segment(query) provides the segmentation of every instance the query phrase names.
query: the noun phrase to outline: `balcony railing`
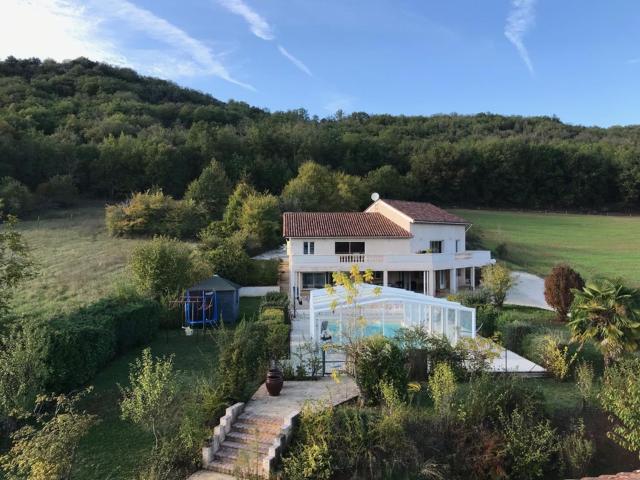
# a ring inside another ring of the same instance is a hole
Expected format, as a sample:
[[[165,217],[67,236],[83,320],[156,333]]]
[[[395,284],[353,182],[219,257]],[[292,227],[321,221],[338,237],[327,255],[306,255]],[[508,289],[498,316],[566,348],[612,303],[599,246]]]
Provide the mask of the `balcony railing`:
[[[394,266],[402,270],[407,270],[413,267],[417,270],[446,269],[474,265],[483,265],[491,262],[491,255],[489,251],[468,251],[456,253],[395,255],[389,254],[380,255],[360,254],[314,255],[294,255],[289,258],[295,265],[312,267],[316,270],[326,269],[330,270],[338,266],[346,267],[348,265],[357,264],[364,268],[376,268],[393,270]]]
[[[362,263],[382,263],[384,260],[384,256],[380,255],[353,254],[352,254],[342,254],[338,255],[338,259],[339,263],[359,264]]]

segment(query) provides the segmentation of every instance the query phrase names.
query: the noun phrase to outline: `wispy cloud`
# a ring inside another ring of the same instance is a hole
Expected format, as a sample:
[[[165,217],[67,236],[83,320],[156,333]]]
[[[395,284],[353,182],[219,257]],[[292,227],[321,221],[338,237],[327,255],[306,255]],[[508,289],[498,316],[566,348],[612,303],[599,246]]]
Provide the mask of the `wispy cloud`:
[[[222,6],[231,12],[242,17],[247,23],[252,33],[256,36],[267,41],[271,41],[276,39],[273,28],[264,17],[263,17],[242,0],[217,0]],[[294,65],[309,76],[313,76],[309,68],[299,59],[287,51],[282,45],[278,45],[278,51]]]
[[[308,75],[313,76],[311,72],[307,66],[300,60],[287,51],[282,45],[278,45],[278,49],[282,55],[288,59],[297,67],[302,71]]]
[[[134,68],[142,72],[169,78],[212,75],[248,89],[254,89],[251,85],[235,79],[216,54],[207,46],[170,22],[126,0],[92,0],[82,2],[78,0],[3,0],[0,22],[0,57],[8,56],[49,58],[63,60],[83,56],[97,60]],[[144,49],[121,40],[132,33],[136,33],[156,43]]]
[[[521,58],[531,73],[533,73],[534,69],[527,49],[523,41],[523,37],[535,23],[535,6],[536,0],[512,0],[512,8],[507,18],[504,32],[509,41],[515,46]]]
[[[242,0],[219,0],[221,5],[231,12],[244,18],[249,25],[251,31],[258,37],[264,40],[273,40],[275,36],[272,28],[266,20]]]
[[[640,58],[632,58],[634,59],[630,59],[625,63],[630,64],[636,64],[640,63]]]

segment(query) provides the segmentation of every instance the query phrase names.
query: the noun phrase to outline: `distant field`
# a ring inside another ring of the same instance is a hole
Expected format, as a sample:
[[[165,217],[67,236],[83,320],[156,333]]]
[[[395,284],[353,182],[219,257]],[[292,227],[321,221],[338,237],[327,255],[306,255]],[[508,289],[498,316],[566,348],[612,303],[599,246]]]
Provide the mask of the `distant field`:
[[[455,212],[471,222],[481,231],[484,245],[493,250],[499,243],[505,243],[507,248],[506,260],[515,266],[543,276],[557,263],[562,261],[567,262],[588,278],[596,276],[620,277],[635,286],[640,286],[640,217],[551,214],[487,211],[483,210],[455,210]]]
[[[97,300],[114,290],[122,279],[128,257],[134,246],[144,240],[121,239],[109,237],[106,231],[103,206],[95,204],[79,208],[47,212],[36,219],[20,222],[19,227],[30,246],[37,262],[37,276],[21,286],[15,297],[16,312],[43,315],[66,310]]]

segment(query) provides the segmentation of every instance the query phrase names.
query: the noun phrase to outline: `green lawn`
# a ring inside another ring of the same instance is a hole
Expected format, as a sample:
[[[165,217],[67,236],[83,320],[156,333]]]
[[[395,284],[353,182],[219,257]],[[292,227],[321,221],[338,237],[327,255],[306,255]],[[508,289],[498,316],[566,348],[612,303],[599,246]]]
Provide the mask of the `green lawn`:
[[[98,415],[100,421],[83,440],[78,451],[72,476],[72,480],[117,479],[127,480],[135,478],[137,467],[143,463],[153,445],[153,436],[134,425],[121,419],[119,407],[120,391],[118,385],[128,385],[129,366],[140,353],[141,348],[128,353],[112,362],[108,367],[98,374],[92,383],[94,390],[86,401],[85,408],[91,413]],[[152,353],[156,355],[175,355],[175,368],[180,370],[184,388],[191,388],[196,378],[201,375],[210,375],[214,370],[217,356],[214,343],[209,335],[205,336],[198,334],[187,338],[181,331],[160,332],[151,345]]]
[[[507,250],[506,259],[512,266],[545,276],[557,262],[567,262],[588,278],[596,276],[619,277],[633,285],[640,286],[640,217],[588,215],[505,212],[478,210],[455,210],[455,213],[472,222],[482,234],[483,244],[492,251],[499,243],[505,243]]]
[[[128,422],[121,420],[119,407],[120,393],[119,385],[124,386],[128,385],[129,366],[141,352],[141,348],[130,352],[116,359],[93,379],[94,390],[86,401],[85,409],[91,413],[98,415],[100,421],[83,440],[79,449],[72,476],[72,480],[91,480],[98,479],[129,480],[135,477],[136,470],[146,457],[153,445],[153,436]],[[208,331],[204,336],[200,330],[188,337],[181,331],[160,331],[150,346],[154,356],[174,355],[175,368],[181,372],[180,378],[185,389],[192,388],[198,377],[212,375],[216,367],[217,354],[213,340]],[[240,298],[240,309],[243,315],[252,316],[256,313],[261,298]]]
[[[146,240],[123,239],[110,237],[107,233],[104,221],[104,205],[94,203],[79,208],[48,211],[36,218],[20,222],[19,227],[32,250],[37,264],[37,276],[20,287],[16,293],[14,301],[16,314],[33,314],[46,316],[59,311],[67,311],[99,299],[111,292],[123,281],[127,259],[134,246]]]

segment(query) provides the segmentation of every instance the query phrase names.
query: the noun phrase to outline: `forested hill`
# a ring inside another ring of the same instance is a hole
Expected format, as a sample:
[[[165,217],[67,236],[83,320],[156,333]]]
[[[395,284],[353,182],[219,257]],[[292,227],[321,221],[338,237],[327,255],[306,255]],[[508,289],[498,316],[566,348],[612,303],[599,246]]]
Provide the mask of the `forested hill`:
[[[156,185],[177,198],[213,157],[222,162],[231,181],[245,178],[258,188],[278,194],[303,162],[310,160],[352,175],[363,176],[363,185],[391,197],[429,200],[447,205],[543,208],[640,209],[640,127],[613,127],[607,129],[566,125],[556,118],[505,116],[489,114],[471,115],[397,116],[356,113],[323,119],[310,118],[304,110],[271,113],[240,102],[221,102],[213,97],[157,79],[141,76],[129,69],[116,68],[84,59],[65,62],[8,59],[0,64],[0,176],[12,176],[32,188],[56,174],[71,174],[79,189],[87,195],[115,199]]]

